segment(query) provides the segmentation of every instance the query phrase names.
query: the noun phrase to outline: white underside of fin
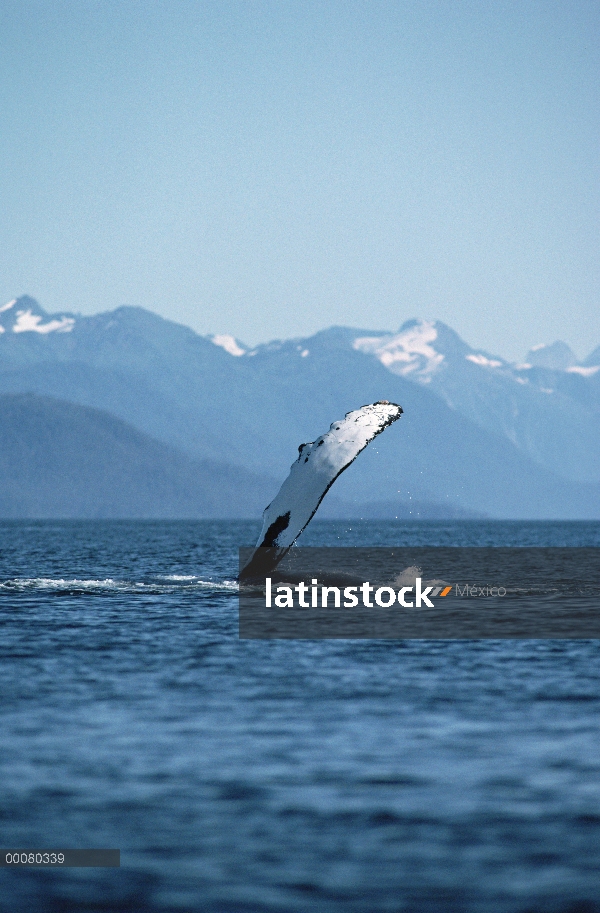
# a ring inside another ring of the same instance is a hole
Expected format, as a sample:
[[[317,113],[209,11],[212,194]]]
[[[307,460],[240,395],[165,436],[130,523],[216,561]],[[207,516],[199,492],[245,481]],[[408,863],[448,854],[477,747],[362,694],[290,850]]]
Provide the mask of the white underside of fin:
[[[363,449],[381,432],[400,417],[402,410],[398,405],[383,401],[368,405],[346,414],[345,419],[332,423],[330,430],[313,442],[301,445],[298,458],[293,464],[289,475],[276,496],[263,513],[263,526],[256,547],[270,547],[286,550],[291,547],[313,516],[325,495],[335,480],[354,460]]]

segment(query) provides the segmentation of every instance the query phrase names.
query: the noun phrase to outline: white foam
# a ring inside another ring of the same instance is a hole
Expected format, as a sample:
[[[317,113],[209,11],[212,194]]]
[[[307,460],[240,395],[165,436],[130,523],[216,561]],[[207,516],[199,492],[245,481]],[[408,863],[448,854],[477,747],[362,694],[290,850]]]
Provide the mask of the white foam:
[[[397,588],[405,586],[415,586],[417,577],[422,577],[422,569],[417,566],[409,566],[402,571],[393,581],[393,585]],[[421,581],[423,586],[444,586],[448,585],[448,581],[437,579],[426,579]]]
[[[0,588],[9,589],[44,589],[51,590],[69,588],[87,589],[110,588],[117,588],[121,582],[115,580],[111,578],[101,580],[95,579],[86,579],[46,578],[15,578],[0,583]]]
[[[157,579],[164,582],[118,580],[113,578],[95,579],[63,578],[14,578],[0,582],[0,590],[18,591],[37,590],[50,591],[67,590],[142,593],[150,591],[167,593],[191,588],[196,589],[219,590],[229,592],[238,590],[238,583],[233,580],[214,581],[200,578],[190,575],[166,575]]]
[[[393,582],[396,587],[407,586],[415,586],[416,578],[422,576],[422,569],[417,566],[411,566],[406,568],[395,578]]]
[[[179,575],[173,574],[171,575],[160,575],[160,579],[166,580],[177,581],[190,581],[198,579],[195,575]]]

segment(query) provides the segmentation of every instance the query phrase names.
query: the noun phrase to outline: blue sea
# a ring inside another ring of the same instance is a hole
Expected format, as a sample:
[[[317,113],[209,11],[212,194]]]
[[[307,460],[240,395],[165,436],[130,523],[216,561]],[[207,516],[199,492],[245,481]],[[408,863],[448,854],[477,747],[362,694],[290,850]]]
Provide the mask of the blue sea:
[[[595,640],[243,641],[237,635],[237,547],[254,544],[257,522],[55,522],[0,522],[0,845],[4,848],[120,848],[120,869],[0,869],[0,910],[7,913],[89,913],[139,911],[146,913],[401,913],[589,913],[600,910],[600,642]],[[600,523],[314,521],[300,544],[316,546],[600,546]]]

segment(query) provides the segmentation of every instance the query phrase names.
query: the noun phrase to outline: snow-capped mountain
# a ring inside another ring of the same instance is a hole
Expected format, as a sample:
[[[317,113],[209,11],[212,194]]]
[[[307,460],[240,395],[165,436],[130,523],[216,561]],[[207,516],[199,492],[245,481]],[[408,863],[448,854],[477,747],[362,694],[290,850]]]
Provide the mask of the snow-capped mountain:
[[[594,482],[600,479],[600,348],[583,363],[578,365],[570,348],[561,342],[535,347],[522,363],[511,363],[498,355],[470,347],[450,327],[439,321],[409,320],[395,333],[377,333],[335,327],[309,338],[269,344],[242,354],[254,355],[279,349],[306,358],[317,346],[322,347],[326,336],[329,344],[349,348],[379,362],[388,372],[431,390],[451,409],[493,434],[502,436],[540,465],[574,481]]]
[[[600,364],[600,345],[583,361],[582,366],[585,367],[590,367],[594,368],[592,374],[597,373],[598,367]]]
[[[73,329],[75,322],[74,316],[66,313],[49,317],[34,299],[25,296],[19,299],[13,299],[0,307],[0,333],[12,333],[16,334],[31,333],[46,335],[53,333],[68,333]]]
[[[578,365],[575,357],[569,346],[563,342],[558,341],[550,345],[541,344],[532,348],[522,363],[511,364],[501,357],[470,348],[451,328],[439,321],[412,320],[405,323],[398,333],[356,337],[353,341],[353,348],[375,355],[382,364],[394,373],[424,383],[428,383],[463,360],[482,368],[494,369],[496,373],[510,376],[519,383],[526,383],[532,378],[535,384],[536,376],[525,373],[536,367],[559,372],[573,373],[589,377],[600,371],[600,350],[596,350],[598,364]]]
[[[374,355],[390,372],[424,383],[429,383],[431,379],[443,366],[445,355],[433,346],[438,340],[438,328],[431,322],[414,320],[405,323],[397,334],[385,334],[381,336],[360,336],[353,340],[353,349]]]
[[[574,354],[570,348],[565,342],[557,341],[552,344],[539,344],[531,348],[525,358],[525,363],[534,366],[546,368],[553,370],[568,370],[577,366],[577,360]]]
[[[600,357],[597,364],[577,364],[574,355],[566,344],[559,342],[531,350],[523,363],[511,364],[500,356],[471,348],[450,328],[443,323],[412,320],[404,324],[397,334],[358,336],[351,342],[354,348],[375,357],[390,371],[417,383],[428,385],[453,409],[493,433],[502,434],[541,465],[574,480],[593,481],[600,479],[600,387],[586,382],[596,377],[600,369]]]
[[[277,479],[284,478],[301,442],[313,440],[347,412],[366,403],[384,399],[401,404],[404,415],[382,443],[363,454],[336,485],[336,497],[357,502],[390,500],[441,503],[454,512],[464,510],[504,517],[600,517],[600,358],[592,356],[579,366],[552,348],[565,367],[556,368],[530,361],[512,365],[502,357],[470,347],[449,327],[440,322],[408,321],[395,333],[335,326],[309,338],[278,341],[252,348],[227,334],[205,337],[143,309],[126,307],[88,317],[64,313],[48,315],[30,298],[21,298],[0,311],[0,392],[32,392],[106,410],[142,431],[195,457],[222,460]]]

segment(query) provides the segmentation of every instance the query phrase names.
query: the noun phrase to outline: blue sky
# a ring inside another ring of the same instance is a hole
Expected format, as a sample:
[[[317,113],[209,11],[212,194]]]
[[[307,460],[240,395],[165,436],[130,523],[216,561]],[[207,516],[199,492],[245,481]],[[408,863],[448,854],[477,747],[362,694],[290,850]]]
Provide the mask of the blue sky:
[[[249,343],[310,333],[334,323],[393,330],[410,317],[440,318],[472,344],[517,359],[532,345],[562,337],[582,357],[600,343],[598,228],[599,167],[600,3],[585,0],[529,2],[444,2],[303,2],[211,2],[79,0],[67,3],[15,0],[0,5],[2,231],[0,241],[0,293],[5,300],[29,292],[49,311],[64,309],[92,313],[125,304],[141,305],[206,333],[230,332]]]

